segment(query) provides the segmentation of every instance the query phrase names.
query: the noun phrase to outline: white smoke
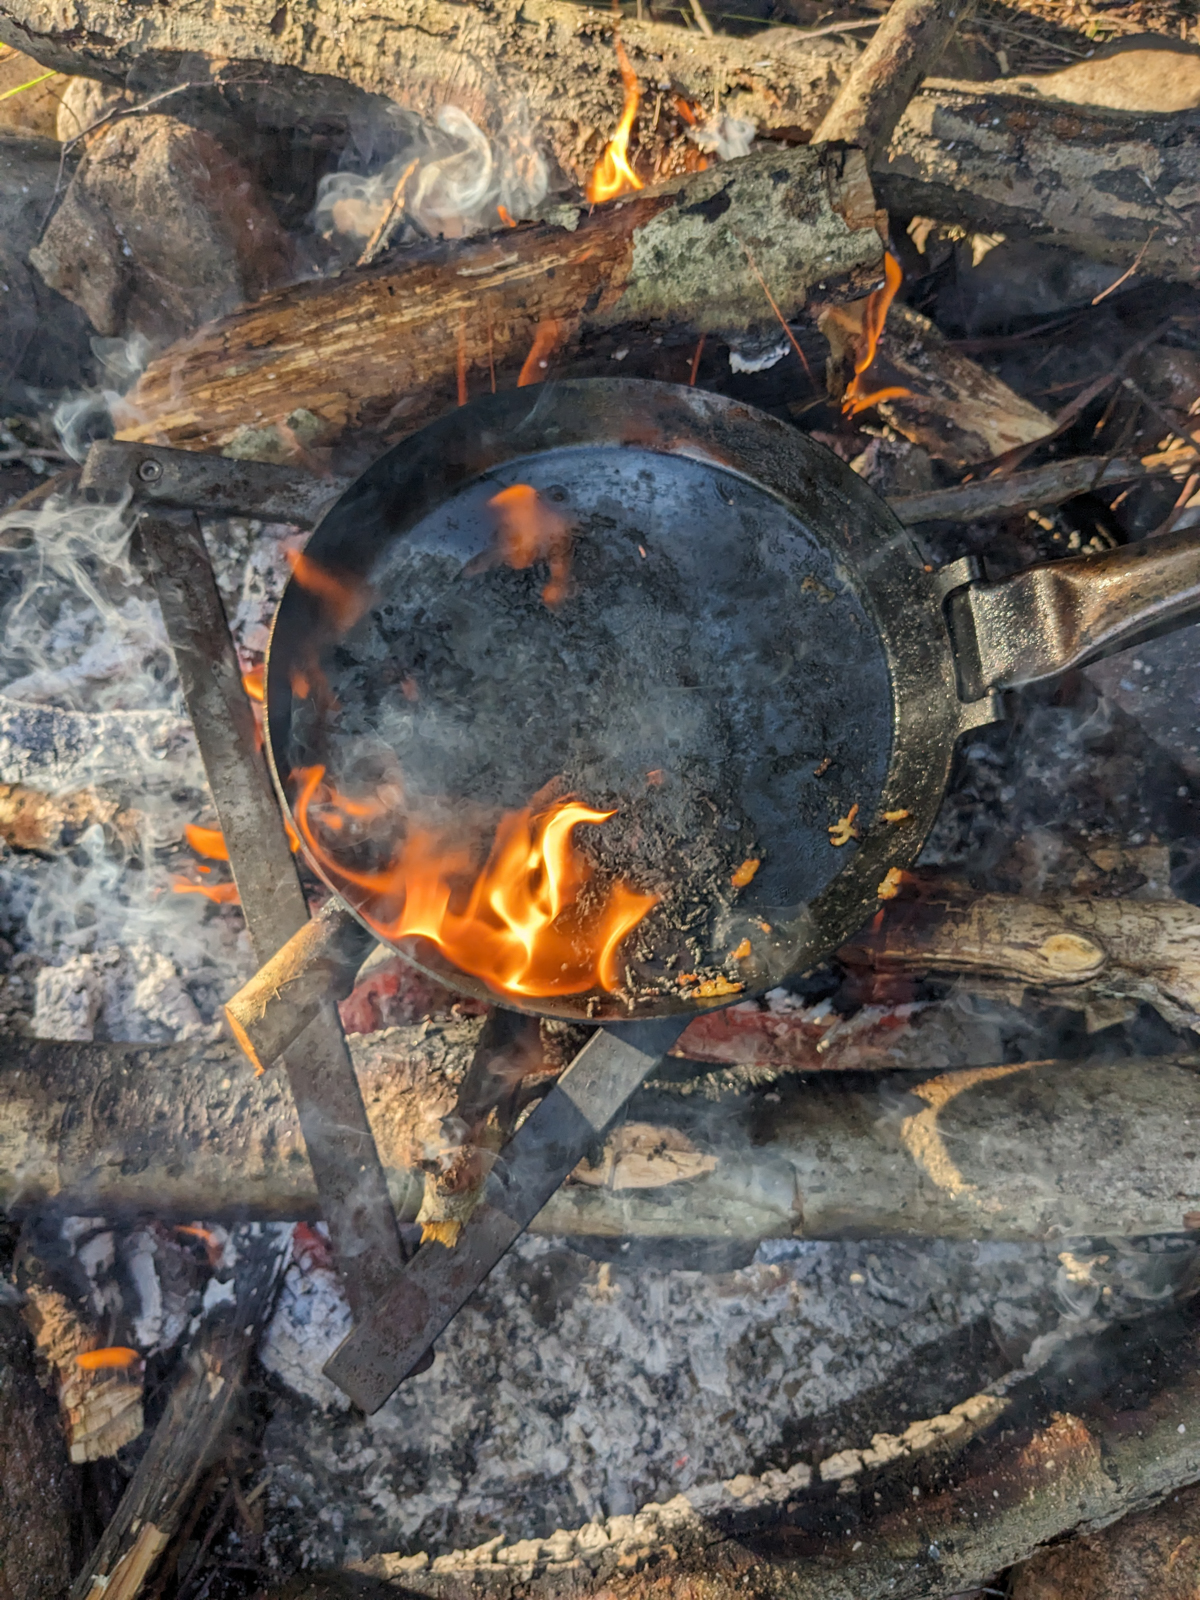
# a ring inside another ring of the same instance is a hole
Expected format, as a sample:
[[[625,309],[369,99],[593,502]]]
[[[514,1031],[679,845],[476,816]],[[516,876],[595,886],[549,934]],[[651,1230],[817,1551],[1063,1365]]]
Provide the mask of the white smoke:
[[[444,106],[432,126],[393,106],[384,121],[356,133],[349,159],[364,168],[328,174],[321,180],[311,221],[321,235],[359,241],[369,238],[384,218],[404,177],[401,212],[409,230],[429,237],[457,237],[499,227],[506,216],[514,222],[533,215],[548,191],[548,170],[522,106],[516,109],[493,142],[461,108]]]

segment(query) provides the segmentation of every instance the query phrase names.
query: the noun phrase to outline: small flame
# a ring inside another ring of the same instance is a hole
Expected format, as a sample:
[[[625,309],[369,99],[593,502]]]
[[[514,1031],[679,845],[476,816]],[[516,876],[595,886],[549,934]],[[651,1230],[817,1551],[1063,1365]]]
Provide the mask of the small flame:
[[[625,95],[623,111],[615,133],[594,168],[586,190],[586,197],[591,204],[606,201],[633,190],[640,190],[645,186],[630,167],[627,156],[628,145],[640,102],[638,79],[632,68],[621,41],[617,37],[615,44]]]
[[[140,1353],[135,1349],[128,1347],[113,1346],[82,1352],[76,1355],[76,1364],[82,1371],[95,1371],[111,1369],[126,1369],[141,1361]]]
[[[480,871],[468,847],[425,829],[413,827],[382,870],[356,870],[335,859],[320,836],[332,832],[343,845],[348,834],[364,835],[352,826],[355,806],[326,782],[324,767],[297,771],[300,787],[295,806],[296,823],[314,860],[384,940],[428,937],[451,962],[502,992],[536,997],[580,993],[599,987],[611,992],[620,984],[618,960],[621,943],[657,902],[657,896],[640,893],[620,881],[597,893],[587,861],[575,848],[572,833],[579,824],[601,825],[615,813],[594,810],[571,798],[507,813],[500,821],[487,860]]]
[[[497,204],[497,212],[500,220],[506,228],[512,228],[517,226],[516,222],[510,214],[507,208],[502,204]]]
[[[200,894],[216,904],[227,904],[240,905],[240,898],[236,885],[232,882],[219,883],[210,885],[194,883],[176,874],[171,881],[172,892],[179,894]]]
[[[348,630],[361,616],[369,603],[369,595],[365,585],[356,581],[340,578],[302,553],[288,549],[285,555],[297,583],[322,601],[331,619],[340,632]]]
[[[185,826],[184,832],[188,845],[199,855],[209,860],[228,861],[229,855],[222,831],[218,828],[210,828],[190,823]]]
[[[854,374],[843,395],[842,408],[845,415],[854,416],[863,410],[888,399],[910,396],[913,391],[901,386],[894,386],[865,394],[861,392],[861,380],[874,361],[889,308],[903,280],[903,273],[898,259],[888,252],[885,257],[885,284],[868,295],[865,309],[864,324]]]
[[[532,346],[519,373],[517,387],[524,387],[543,381],[549,362],[549,358],[558,342],[561,330],[558,321],[554,319],[546,319],[536,325]]]
[[[549,564],[550,577],[542,591],[542,598],[547,606],[557,606],[567,596],[571,567],[571,529],[566,519],[546,506],[532,485],[516,484],[499,492],[488,501],[489,507],[495,510],[498,521],[497,543],[500,560],[515,570],[527,569],[540,559]]]
[[[251,700],[260,704],[264,703],[264,669],[261,664],[243,674],[241,680],[244,692]]]

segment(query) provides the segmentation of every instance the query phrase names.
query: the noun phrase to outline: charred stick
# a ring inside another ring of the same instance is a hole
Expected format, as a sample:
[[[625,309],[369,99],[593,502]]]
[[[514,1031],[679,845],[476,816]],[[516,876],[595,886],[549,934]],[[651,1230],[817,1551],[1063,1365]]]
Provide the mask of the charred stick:
[[[1178,450],[1135,459],[1088,457],[1065,459],[1026,472],[974,481],[950,488],[892,497],[888,504],[907,527],[923,522],[991,520],[1063,503],[1073,497],[1098,489],[1162,475],[1183,476],[1200,458],[1196,450]]]
[[[324,1001],[342,1001],[354,988],[355,978],[375,941],[372,935],[338,901],[331,899],[317,916],[308,921],[274,954],[222,1009],[228,1025],[252,1065],[260,1072],[275,1062],[316,1018]]]
[[[176,1382],[162,1416],[112,1519],[73,1586],[70,1600],[134,1600],[188,1514],[202,1478],[225,1447],[247,1367],[270,1311],[290,1240],[288,1231],[251,1224],[236,1233],[237,1256],[230,1298],[221,1300],[209,1311],[188,1352],[182,1377]]]
[[[837,96],[813,135],[813,142],[838,140],[864,149],[872,162],[885,149],[921,80],[931,71],[958,25],[973,12],[976,0],[894,0],[880,26],[842,84]]]
[[[912,1236],[1038,1240],[1059,1233],[1136,1235],[1190,1228],[1200,1209],[1200,1166],[1192,1132],[1200,1115],[1200,1077],[1190,1057],[1013,1064],[879,1077],[795,1074],[778,1076],[767,1122],[755,1090],[727,1088],[715,1103],[654,1081],[632,1103],[629,1120],[595,1140],[574,1180],[558,1192],[532,1224],[538,1233],[561,1236],[736,1238]],[[319,1216],[319,1198],[305,1163],[299,1121],[281,1078],[249,1076],[232,1046],[77,1044],[8,1040],[0,1083],[0,1207],[18,1218],[49,1210],[91,1216],[278,1220]],[[466,1074],[478,1027],[455,1023],[393,1031],[377,1040],[356,1042],[356,1058],[390,1185],[405,1216],[415,1218],[423,1193],[423,1151],[455,1104],[448,1066]]]
[[[230,859],[251,940],[261,961],[269,960],[308,920],[308,912],[278,806],[257,748],[253,719],[210,563],[196,518],[169,522],[143,516],[139,526]],[[404,1260],[384,1178],[334,1004],[325,999],[285,1061],[335,1253],[352,1307],[366,1304],[394,1275]]]

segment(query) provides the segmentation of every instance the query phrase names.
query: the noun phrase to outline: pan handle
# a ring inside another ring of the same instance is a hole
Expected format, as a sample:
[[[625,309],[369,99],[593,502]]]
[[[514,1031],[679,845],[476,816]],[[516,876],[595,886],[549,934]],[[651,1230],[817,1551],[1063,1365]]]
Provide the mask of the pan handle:
[[[1200,529],[1189,529],[1096,554],[1039,564],[995,583],[973,583],[954,589],[946,600],[946,612],[958,663],[962,699],[974,701],[991,689],[1011,688],[1047,678],[1200,617]]]

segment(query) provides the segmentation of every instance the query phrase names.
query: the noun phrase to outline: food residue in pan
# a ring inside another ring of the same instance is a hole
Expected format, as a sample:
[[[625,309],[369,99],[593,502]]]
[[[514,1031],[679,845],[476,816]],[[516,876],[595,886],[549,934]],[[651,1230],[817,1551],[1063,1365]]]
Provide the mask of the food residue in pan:
[[[835,847],[842,847],[852,839],[857,840],[860,836],[856,823],[859,807],[858,803],[854,803],[849,809],[848,813],[829,826],[828,830],[831,844]]]

